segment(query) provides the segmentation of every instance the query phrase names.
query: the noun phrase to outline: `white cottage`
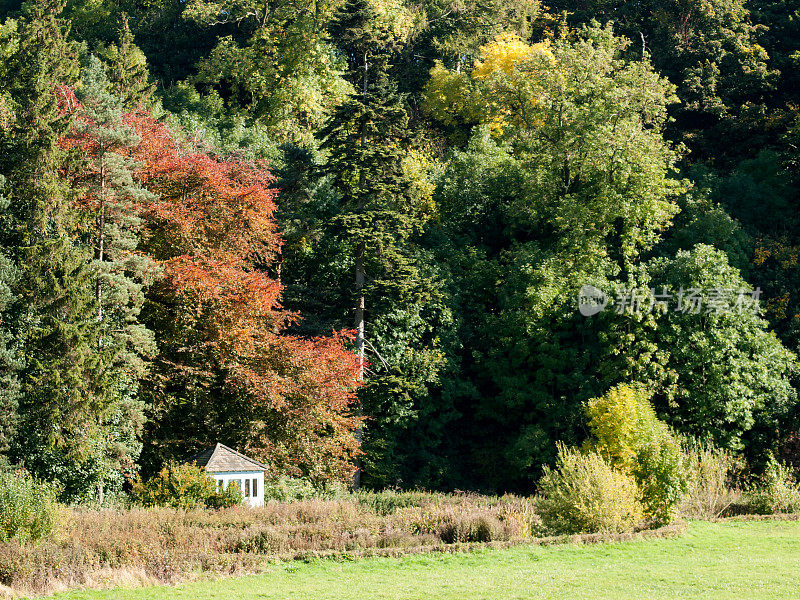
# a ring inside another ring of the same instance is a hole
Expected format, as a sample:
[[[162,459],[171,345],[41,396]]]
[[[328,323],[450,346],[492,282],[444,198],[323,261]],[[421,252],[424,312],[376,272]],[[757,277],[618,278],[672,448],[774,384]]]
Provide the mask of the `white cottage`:
[[[195,455],[189,462],[194,462],[197,466],[202,467],[217,481],[220,489],[227,489],[228,486],[235,485],[242,491],[245,503],[255,507],[264,505],[264,471],[268,468],[261,463],[242,454],[218,442],[216,445]]]

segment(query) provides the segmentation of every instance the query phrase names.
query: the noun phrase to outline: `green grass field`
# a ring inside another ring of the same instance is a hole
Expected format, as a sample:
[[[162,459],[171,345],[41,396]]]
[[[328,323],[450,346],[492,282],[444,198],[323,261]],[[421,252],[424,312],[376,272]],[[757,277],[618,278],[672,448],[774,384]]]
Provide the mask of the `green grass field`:
[[[408,600],[445,600],[578,599],[649,600],[686,598],[724,600],[797,599],[800,595],[800,522],[761,522],[692,523],[687,533],[678,538],[579,546],[567,545],[548,547],[521,546],[506,550],[488,550],[467,554],[410,556],[399,559],[375,558],[341,562],[324,559],[309,563],[285,563],[262,575],[187,584],[183,586],[68,593],[55,596],[60,600],[213,600],[362,600],[385,599]]]

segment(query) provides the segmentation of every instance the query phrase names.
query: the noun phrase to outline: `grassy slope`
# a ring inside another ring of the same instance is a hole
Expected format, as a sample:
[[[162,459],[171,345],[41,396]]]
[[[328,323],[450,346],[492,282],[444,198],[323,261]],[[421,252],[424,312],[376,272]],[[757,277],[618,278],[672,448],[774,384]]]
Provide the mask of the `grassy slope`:
[[[795,599],[800,596],[800,522],[760,522],[692,523],[687,534],[679,538],[584,546],[567,545],[546,548],[526,546],[468,554],[411,556],[400,559],[373,558],[350,562],[320,561],[309,563],[286,563],[263,575],[189,584],[172,588],[160,587],[126,591],[76,592],[58,595],[59,600],[97,599],[132,600],[220,600],[224,599],[255,600],[359,600],[390,599],[463,600],[472,599],[505,600],[529,598],[647,600],[687,598],[700,599]]]

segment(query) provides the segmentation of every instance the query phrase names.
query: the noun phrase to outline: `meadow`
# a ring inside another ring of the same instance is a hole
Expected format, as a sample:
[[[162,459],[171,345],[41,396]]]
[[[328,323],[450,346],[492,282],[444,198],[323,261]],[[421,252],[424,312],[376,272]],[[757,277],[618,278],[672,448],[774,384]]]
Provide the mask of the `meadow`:
[[[317,559],[306,562],[290,561],[275,565],[263,574],[232,579],[200,581],[173,587],[160,586],[126,590],[78,591],[55,595],[56,600],[215,600],[232,597],[242,600],[408,600],[422,598],[430,600],[515,600],[525,598],[548,598],[636,600],[651,600],[685,598],[719,600],[749,598],[768,600],[795,599],[800,592],[800,522],[775,520],[759,521],[728,521],[720,522],[691,521],[685,534],[669,539],[652,539],[596,544],[566,544],[551,546],[522,545],[504,549],[484,549],[462,554],[430,554],[350,560]]]

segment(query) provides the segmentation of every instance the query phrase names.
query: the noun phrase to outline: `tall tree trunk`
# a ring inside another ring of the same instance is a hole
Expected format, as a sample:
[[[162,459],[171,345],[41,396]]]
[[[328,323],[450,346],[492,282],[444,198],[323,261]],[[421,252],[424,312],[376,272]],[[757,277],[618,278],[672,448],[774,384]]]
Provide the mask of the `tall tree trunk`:
[[[98,272],[95,288],[97,307],[97,318],[98,324],[102,323],[103,314],[102,305],[102,263],[104,256],[104,238],[105,216],[105,165],[101,156],[100,173],[100,198],[98,224],[98,246],[97,250]],[[104,496],[102,476],[98,483],[98,503],[102,507]],[[98,336],[97,347],[98,353],[102,358],[102,328],[100,328]],[[101,419],[98,415],[98,424],[102,425]]]
[[[360,242],[357,246],[355,272],[355,285],[358,296],[355,310],[356,348],[358,359],[358,382],[364,382],[365,360],[365,298],[363,292],[365,281],[364,254],[365,250],[364,243]],[[356,490],[360,489],[361,479],[361,462],[359,459],[354,473],[352,487]],[[355,432],[356,439],[360,447],[363,440],[363,427],[360,423]],[[363,412],[360,402],[358,408],[359,413]]]
[[[365,378],[365,300],[363,292],[365,281],[365,268],[364,264],[365,244],[362,239],[357,246],[355,260],[355,287],[357,295],[354,324],[356,331],[356,348],[359,366],[358,373],[358,381],[363,382]],[[364,53],[364,72],[362,90],[362,101],[366,107],[368,84],[368,52]],[[358,459],[356,465],[356,469],[353,476],[352,487],[355,491],[360,489],[362,460]],[[360,213],[365,207],[362,189],[364,178],[364,173],[362,169],[359,174],[359,188],[358,209]],[[360,448],[363,439],[363,425],[359,424],[354,434]],[[361,142],[362,148],[366,143],[364,127],[362,123],[361,136]],[[359,415],[363,414],[363,408],[360,401],[357,408]]]
[[[102,275],[100,271],[104,257],[104,237],[105,215],[105,169],[101,157],[100,178],[100,197],[98,227],[98,246],[97,250],[98,270],[98,275],[96,281],[96,286],[97,318],[98,322],[102,322]],[[98,350],[101,350],[102,336],[98,337]]]

